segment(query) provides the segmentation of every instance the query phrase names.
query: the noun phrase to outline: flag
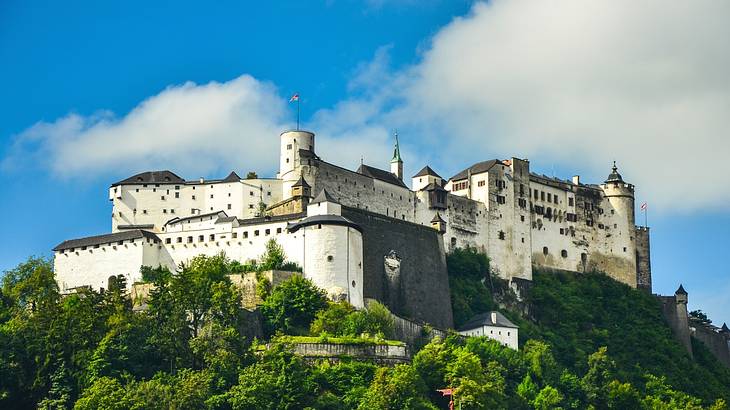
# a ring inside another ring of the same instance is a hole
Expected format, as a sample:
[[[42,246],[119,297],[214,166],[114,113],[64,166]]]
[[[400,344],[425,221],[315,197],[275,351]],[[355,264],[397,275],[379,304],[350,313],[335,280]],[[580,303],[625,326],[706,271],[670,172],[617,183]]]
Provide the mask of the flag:
[[[289,101],[290,102],[298,101],[299,99],[299,95],[300,94],[297,93],[293,94]]]
[[[442,389],[436,390],[441,393],[442,393],[442,396],[449,396],[453,395],[453,389],[449,388],[447,389]]]
[[[646,211],[648,207],[647,202],[643,202],[645,203],[642,203],[640,209]]]

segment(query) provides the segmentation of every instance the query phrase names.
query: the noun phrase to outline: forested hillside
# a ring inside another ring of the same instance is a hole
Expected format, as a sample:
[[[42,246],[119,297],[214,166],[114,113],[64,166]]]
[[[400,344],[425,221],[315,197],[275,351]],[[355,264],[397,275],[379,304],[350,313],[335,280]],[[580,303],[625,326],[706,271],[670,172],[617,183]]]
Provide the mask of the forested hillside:
[[[358,312],[345,302],[327,302],[324,293],[307,280],[296,276],[273,289],[261,285],[259,292],[264,301],[260,309],[267,340],[255,341],[244,336],[255,317],[241,307],[241,294],[225,275],[243,269],[275,268],[287,262],[273,245],[257,266],[243,266],[222,256],[197,258],[176,272],[144,268],[144,279],[155,285],[145,311],[134,312],[122,279],[103,292],[85,290],[70,296],[60,297],[49,261],[33,258],[5,274],[0,292],[0,408],[91,409],[432,409],[448,406],[436,389],[452,388],[463,409],[634,408],[657,409],[726,408],[730,375],[702,352],[694,363],[673,340],[652,298],[600,275],[537,273],[528,301],[532,318],[524,318],[515,312],[506,312],[521,328],[521,351],[513,351],[485,338],[438,337],[413,354],[413,363],[389,367],[344,358],[340,363],[308,362],[292,353],[288,344],[300,337],[340,343],[388,343],[394,326],[386,307],[377,304]],[[488,276],[488,258],[473,251],[459,251],[448,258],[453,289],[465,291],[463,300],[455,296],[453,304],[461,322],[469,315],[497,306],[497,302],[515,304],[504,284]]]

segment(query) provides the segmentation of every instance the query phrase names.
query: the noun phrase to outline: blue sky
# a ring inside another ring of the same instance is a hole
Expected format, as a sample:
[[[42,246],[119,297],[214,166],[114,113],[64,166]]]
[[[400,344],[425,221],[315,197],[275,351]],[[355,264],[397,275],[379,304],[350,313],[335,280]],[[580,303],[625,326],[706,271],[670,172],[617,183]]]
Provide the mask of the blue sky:
[[[649,201],[654,292],[671,294],[681,281],[690,294],[690,307],[706,310],[715,322],[730,321],[730,269],[724,259],[730,222],[727,131],[730,127],[730,64],[726,4],[663,5],[659,2],[638,6],[622,1],[590,6],[571,0],[552,2],[498,1],[492,4],[467,1],[392,1],[258,2],[34,2],[6,0],[0,4],[0,183],[0,210],[5,220],[0,235],[0,271],[11,268],[30,255],[50,255],[50,248],[65,239],[107,232],[110,228],[109,183],[143,170],[168,168],[187,178],[223,176],[232,169],[274,175],[278,131],[293,125],[295,114],[287,99],[294,91],[301,93],[303,125],[318,133],[318,151],[331,161],[354,169],[361,157],[376,166],[387,166],[392,130],[399,129],[408,173],[428,163],[446,177],[475,161],[492,158],[529,157],[532,170],[565,178],[579,173],[587,182],[600,182],[608,173],[612,160],[617,160],[625,179],[637,184],[638,202]]]

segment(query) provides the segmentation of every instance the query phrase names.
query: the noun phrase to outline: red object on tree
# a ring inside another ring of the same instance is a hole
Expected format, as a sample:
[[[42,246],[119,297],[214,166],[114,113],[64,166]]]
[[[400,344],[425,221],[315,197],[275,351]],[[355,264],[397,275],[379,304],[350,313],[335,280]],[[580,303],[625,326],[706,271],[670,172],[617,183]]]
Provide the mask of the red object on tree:
[[[438,389],[437,391],[443,394],[441,395],[444,396],[450,396],[449,409],[450,410],[454,410],[454,403],[453,396],[454,392],[452,388],[449,388],[445,389]]]

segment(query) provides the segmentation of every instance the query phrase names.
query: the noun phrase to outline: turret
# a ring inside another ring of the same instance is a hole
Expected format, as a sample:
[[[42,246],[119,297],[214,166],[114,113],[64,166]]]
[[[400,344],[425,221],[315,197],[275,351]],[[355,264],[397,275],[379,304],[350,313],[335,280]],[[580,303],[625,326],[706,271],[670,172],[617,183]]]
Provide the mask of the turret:
[[[316,215],[341,215],[341,204],[336,199],[331,196],[327,190],[323,188],[309,204],[307,208],[307,215],[311,216]]]
[[[395,174],[402,182],[403,178],[403,162],[400,154],[398,136],[397,131],[395,134],[395,144],[393,157],[391,160],[391,173]]]
[[[301,175],[299,179],[292,186],[291,193],[292,197],[300,197],[309,198],[311,195],[311,187]]]
[[[605,196],[609,201],[617,214],[625,216],[629,227],[635,226],[634,207],[634,185],[625,182],[619,172],[614,160],[612,171],[601,186]]]
[[[285,195],[290,192],[293,184],[299,179],[301,172],[299,172],[300,158],[300,150],[314,152],[315,145],[315,134],[309,131],[297,130],[281,132],[280,139],[280,166],[277,178],[283,179],[283,191]]]
[[[684,289],[682,284],[681,283],[679,287],[675,293],[675,299],[677,304],[682,304],[686,305],[688,301],[688,294]]]
[[[440,215],[438,211],[430,222],[431,222],[431,224],[432,228],[436,229],[438,232],[442,234],[446,232],[446,223]]]

